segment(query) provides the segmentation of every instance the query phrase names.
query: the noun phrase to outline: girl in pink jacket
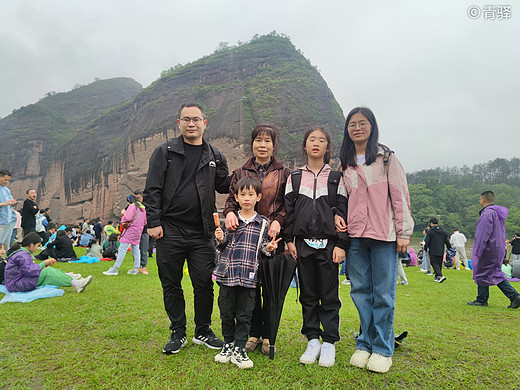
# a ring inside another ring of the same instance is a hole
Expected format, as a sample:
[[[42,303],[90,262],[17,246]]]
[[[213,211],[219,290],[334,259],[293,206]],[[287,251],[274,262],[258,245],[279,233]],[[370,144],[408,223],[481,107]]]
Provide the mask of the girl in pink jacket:
[[[125,227],[119,239],[120,244],[116,261],[113,267],[102,273],[105,275],[118,275],[118,270],[123,261],[129,246],[131,247],[134,263],[133,268],[127,271],[128,274],[135,275],[139,274],[140,260],[140,240],[143,229],[147,222],[146,217],[146,213],[144,205],[139,202],[135,195],[131,195],[126,199],[129,204],[121,220],[121,226]]]
[[[347,257],[352,299],[358,311],[361,324],[361,333],[356,342],[356,350],[350,361],[351,365],[383,373],[388,371],[392,364],[392,357],[394,349],[394,320],[398,259],[397,252],[406,252],[413,229],[406,175],[398,159],[385,147],[378,143],[378,127],[374,114],[367,108],[357,107],[347,115],[343,143],[341,149],[341,166],[344,172],[343,177],[348,198],[348,211],[346,224],[338,215],[336,219],[336,226],[339,231],[348,231],[351,242]]]

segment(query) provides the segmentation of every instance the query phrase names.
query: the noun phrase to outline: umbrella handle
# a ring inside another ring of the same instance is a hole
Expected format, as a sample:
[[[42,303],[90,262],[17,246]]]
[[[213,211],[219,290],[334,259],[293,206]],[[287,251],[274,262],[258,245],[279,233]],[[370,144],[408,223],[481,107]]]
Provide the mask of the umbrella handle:
[[[270,360],[273,360],[274,358],[275,350],[275,346],[273,345],[269,345],[269,354]]]

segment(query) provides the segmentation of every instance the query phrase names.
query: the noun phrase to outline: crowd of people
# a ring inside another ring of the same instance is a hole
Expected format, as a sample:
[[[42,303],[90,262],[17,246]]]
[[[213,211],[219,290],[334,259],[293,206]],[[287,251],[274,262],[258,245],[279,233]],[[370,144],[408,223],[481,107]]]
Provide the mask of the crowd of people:
[[[127,196],[127,206],[121,213],[121,221],[84,220],[73,228],[60,228],[50,219],[49,210],[38,209],[35,190],[29,189],[19,218],[15,209],[17,203],[6,186],[11,178],[11,172],[0,170],[0,257],[7,248],[6,287],[25,291],[52,280],[62,286],[71,286],[81,293],[93,278],[50,271],[55,259],[71,259],[75,256],[73,244],[88,246],[87,255],[109,257],[116,261],[103,275],[116,276],[129,247],[133,256],[133,264],[127,274],[148,274],[147,262],[154,245],[165,310],[169,318],[171,335],[161,352],[176,355],[187,343],[187,322],[182,282],[184,265],[187,261],[194,297],[195,329],[192,342],[219,351],[214,360],[219,363],[231,362],[241,368],[254,367],[248,353],[259,347],[264,355],[274,351],[266,302],[270,299],[261,271],[263,263],[280,255],[297,262],[302,312],[302,333],[307,339],[307,346],[299,360],[303,365],[317,363],[325,368],[335,365],[335,344],[340,338],[339,264],[347,264],[342,270],[360,319],[360,331],[350,362],[353,366],[381,373],[387,372],[393,364],[396,284],[408,285],[402,262],[411,263],[409,241],[414,229],[405,171],[394,152],[379,142],[379,128],[373,112],[364,106],[353,109],[346,119],[338,167],[329,166],[333,140],[325,127],[311,127],[305,132],[301,149],[306,163],[292,172],[276,158],[279,135],[275,125],[258,125],[252,130],[250,142],[251,155],[244,165],[229,174],[226,157],[204,137],[207,121],[202,105],[191,103],[180,106],[176,119],[181,135],[158,146],[150,158],[145,190]],[[474,279],[478,287],[478,297],[468,305],[487,306],[489,286],[497,285],[511,301],[511,309],[520,307],[520,297],[501,270],[505,249],[499,245],[505,237],[504,221],[508,210],[494,204],[494,194],[489,191],[481,195],[482,208],[472,259]],[[442,283],[447,279],[442,273],[445,248],[453,251],[457,269],[469,267],[464,245],[467,238],[457,230],[450,236],[433,217],[425,233],[421,258],[425,274],[430,275],[433,266],[435,282]],[[219,287],[218,305],[222,324],[223,341],[210,329],[214,300],[214,277]],[[228,195],[224,210],[224,226],[214,217],[216,192]],[[520,238],[519,234],[513,242],[513,263],[520,262]],[[47,248],[36,257],[43,262],[35,265],[30,257],[43,242]],[[21,268],[30,269],[30,281],[19,283]],[[12,239],[19,240],[10,250]]]

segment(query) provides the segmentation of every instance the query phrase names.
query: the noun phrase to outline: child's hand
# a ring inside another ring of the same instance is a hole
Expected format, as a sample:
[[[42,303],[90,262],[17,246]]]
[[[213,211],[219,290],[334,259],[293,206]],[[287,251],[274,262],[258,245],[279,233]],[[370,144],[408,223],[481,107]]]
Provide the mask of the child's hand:
[[[53,266],[55,264],[56,260],[57,259],[51,258],[47,259],[43,262],[46,264],[46,268],[48,266]]]
[[[283,238],[280,238],[276,240],[275,241],[273,237],[273,240],[272,240],[266,245],[265,250],[267,252],[272,252],[277,249],[278,245],[278,242]]]
[[[335,247],[333,251],[333,262],[338,264],[343,262],[345,259],[345,252],[342,248],[336,247]]]
[[[220,227],[215,230],[215,236],[218,241],[222,242],[224,239],[224,235],[223,231]]]
[[[335,214],[334,219],[336,230],[337,232],[342,233],[346,232],[347,230],[347,226],[344,220],[341,216]]]
[[[297,250],[295,244],[292,242],[288,242],[287,245],[288,250],[292,257],[296,260],[297,258]]]

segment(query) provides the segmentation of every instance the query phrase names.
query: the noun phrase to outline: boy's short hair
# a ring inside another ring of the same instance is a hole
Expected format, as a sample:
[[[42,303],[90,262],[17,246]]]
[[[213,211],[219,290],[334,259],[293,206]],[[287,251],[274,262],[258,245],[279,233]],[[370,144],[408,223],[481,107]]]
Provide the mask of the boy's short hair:
[[[430,224],[431,223],[435,225],[437,225],[439,222],[437,218],[436,217],[432,217],[430,220]]]
[[[108,220],[107,224],[109,224],[109,225],[113,223],[113,220]]]
[[[235,183],[234,190],[234,194],[237,195],[239,191],[244,189],[253,188],[255,191],[257,195],[261,194],[261,185],[258,179],[252,177],[246,176],[240,179]]]

